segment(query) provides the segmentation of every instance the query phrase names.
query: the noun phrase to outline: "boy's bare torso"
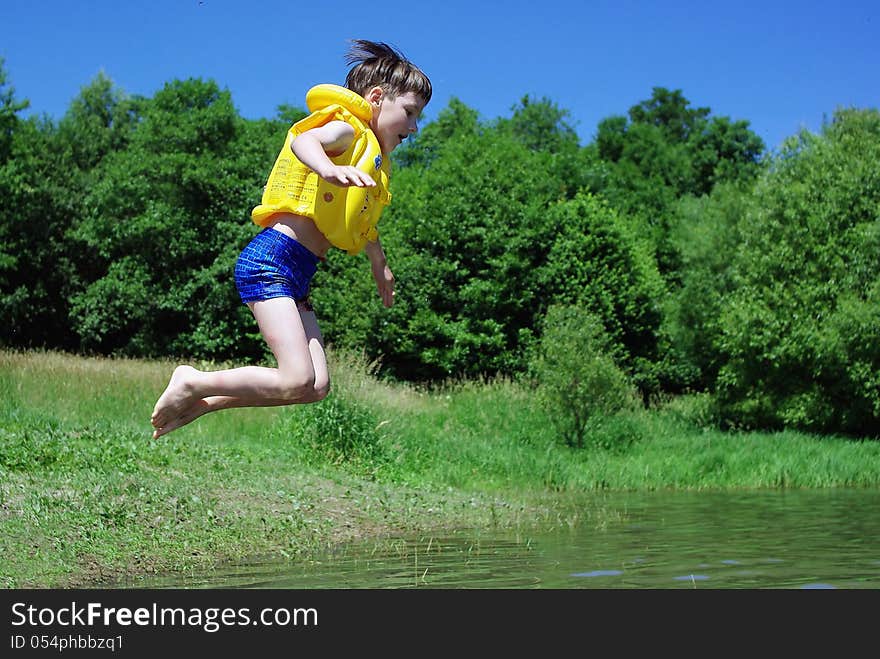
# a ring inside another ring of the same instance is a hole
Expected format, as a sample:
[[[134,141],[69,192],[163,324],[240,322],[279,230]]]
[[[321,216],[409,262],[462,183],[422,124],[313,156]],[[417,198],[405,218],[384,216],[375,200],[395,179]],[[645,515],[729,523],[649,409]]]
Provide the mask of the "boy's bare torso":
[[[310,218],[288,213],[279,213],[273,217],[267,226],[283,233],[294,239],[320,258],[324,258],[332,245]]]

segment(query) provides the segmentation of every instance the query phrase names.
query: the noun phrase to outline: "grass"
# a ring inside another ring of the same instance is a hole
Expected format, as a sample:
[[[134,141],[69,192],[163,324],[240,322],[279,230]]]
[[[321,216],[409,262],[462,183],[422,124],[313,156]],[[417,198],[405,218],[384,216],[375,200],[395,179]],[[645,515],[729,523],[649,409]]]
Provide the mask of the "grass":
[[[698,398],[676,400],[654,409],[611,419],[593,428],[609,447],[620,437],[619,449],[570,449],[555,439],[551,420],[522,386],[510,381],[450,383],[430,391],[377,381],[373,367],[360,356],[331,354],[335,389],[320,405],[231,410],[207,416],[157,442],[150,439],[149,415],[174,366],[172,362],[94,358],[44,352],[0,352],[0,587],[86,587],[129,575],[202,569],[223,562],[282,556],[294,560],[350,540],[465,529],[519,529],[588,523],[603,527],[621,516],[600,504],[584,509],[582,493],[613,490],[876,487],[880,478],[880,442],[811,436],[798,433],[724,433],[712,427]]]

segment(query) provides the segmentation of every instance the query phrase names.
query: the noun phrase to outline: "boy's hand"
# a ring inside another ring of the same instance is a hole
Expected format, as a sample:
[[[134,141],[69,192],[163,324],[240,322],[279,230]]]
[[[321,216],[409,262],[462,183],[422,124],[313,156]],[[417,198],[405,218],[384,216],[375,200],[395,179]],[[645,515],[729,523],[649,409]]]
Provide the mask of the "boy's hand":
[[[377,284],[379,294],[385,307],[392,307],[394,300],[394,276],[390,269],[387,265],[381,266],[374,264],[372,268],[372,273]]]
[[[369,175],[353,166],[341,166],[333,165],[324,171],[318,173],[323,179],[332,184],[342,187],[373,187],[377,184]]]

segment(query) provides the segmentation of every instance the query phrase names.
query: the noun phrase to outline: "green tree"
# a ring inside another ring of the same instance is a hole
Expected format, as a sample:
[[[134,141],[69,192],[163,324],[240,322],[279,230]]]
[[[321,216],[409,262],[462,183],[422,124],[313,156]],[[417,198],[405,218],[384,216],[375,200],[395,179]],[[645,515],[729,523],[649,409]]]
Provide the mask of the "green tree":
[[[577,149],[579,145],[577,133],[568,122],[570,114],[567,110],[563,110],[546,97],[537,101],[529,96],[524,96],[517,105],[512,108],[512,118],[498,120],[498,127],[502,130],[509,130],[514,137],[527,148],[531,150],[551,153],[570,152]]]
[[[752,182],[761,170],[761,157],[764,150],[764,142],[748,128],[748,122],[743,120],[732,121],[727,117],[714,117],[703,125],[702,130],[692,135],[688,141],[694,175],[694,183],[690,193],[696,195],[707,195],[718,185],[726,183]]]
[[[609,338],[613,359],[628,372],[645,397],[657,390],[660,376],[656,368],[658,361],[658,332],[661,320],[660,302],[665,290],[649,245],[634,232],[629,224],[602,199],[587,193],[579,193],[572,199],[554,205],[547,213],[551,229],[546,233],[551,240],[544,264],[535,273],[541,286],[539,297],[553,303],[583,307],[600,319]]]
[[[65,248],[64,234],[72,215],[76,210],[76,195],[69,169],[64,167],[64,159],[55,157],[57,140],[52,123],[42,118],[32,118],[18,123],[12,137],[9,160],[0,165],[0,344],[18,347],[49,347],[70,348],[73,344],[67,324],[67,306],[66,295],[71,283],[68,254]]]
[[[670,143],[686,143],[696,133],[700,131],[711,110],[707,107],[693,108],[680,90],[671,90],[661,87],[653,87],[651,98],[641,102],[631,107],[628,112],[632,124],[652,125],[662,130]]]
[[[702,391],[713,389],[720,368],[723,363],[721,317],[728,297],[736,288],[737,280],[732,257],[742,242],[742,223],[752,210],[751,186],[727,183],[716,186],[710,195],[700,197],[686,196],[680,200],[670,231],[671,242],[682,260],[680,286],[671,290],[664,306],[661,340],[669,378],[663,385],[668,392],[692,389]]]
[[[16,99],[15,90],[8,82],[8,77],[5,67],[5,59],[0,56],[0,164],[5,163],[9,157],[14,133],[19,121],[18,113],[29,107],[29,100],[20,101]]]
[[[58,126],[59,140],[74,166],[81,172],[90,173],[105,155],[125,148],[139,119],[139,109],[142,99],[129,97],[101,72],[74,98]]]
[[[410,138],[392,154],[394,165],[401,167],[427,167],[437,156],[445,144],[453,139],[465,139],[475,136],[482,131],[478,118],[477,111],[469,107],[457,98],[452,96],[447,106],[439,114],[436,120],[422,127],[415,138]]]
[[[670,232],[677,201],[685,195],[701,196],[709,193],[719,183],[753,180],[760,170],[760,159],[764,146],[762,140],[749,129],[747,121],[732,121],[726,117],[711,117],[709,107],[692,107],[681,91],[655,87],[651,98],[631,107],[627,117],[611,116],[600,122],[593,147],[597,157],[609,165],[601,177],[594,177],[591,190],[606,197],[616,209],[631,219],[635,227],[652,240],[660,269],[670,283],[676,284],[680,276],[680,257],[671,241]]]
[[[411,160],[394,172],[392,183],[393,203],[382,218],[380,233],[398,282],[395,306],[387,310],[376,304],[374,287],[365,266],[350,270],[350,279],[328,259],[334,280],[332,293],[323,288],[323,279],[316,280],[316,299],[321,306],[331,299],[333,309],[322,326],[329,341],[349,345],[365,345],[371,359],[381,359],[386,372],[409,379],[422,380],[517,371],[525,366],[521,348],[534,334],[535,320],[545,307],[534,272],[543,264],[553,231],[546,212],[551,203],[574,194],[576,182],[569,177],[569,158],[526,147],[509,125],[474,125],[475,114],[456,101],[441,113],[442,125],[435,130],[426,127],[419,140],[428,139],[430,151],[429,167],[424,159]]]
[[[65,241],[66,230],[79,212],[82,197],[78,177],[78,169],[52,121],[45,117],[20,118],[17,113],[28,106],[27,101],[16,101],[13,89],[0,90],[0,344],[18,347],[72,348],[75,344],[68,322],[68,295],[76,283]],[[0,66],[0,79],[5,85],[6,75]]]
[[[740,224],[742,237],[734,259],[735,290],[725,298],[720,319],[722,334],[720,342],[725,361],[718,375],[718,397],[727,422],[750,427],[789,427],[818,432],[839,432],[873,436],[880,436],[880,343],[878,333],[880,306],[880,114],[876,110],[838,110],[819,136],[805,131],[788,141],[754,191],[754,200]]]
[[[249,209],[255,204],[278,143],[268,147],[270,130],[264,125],[247,125],[237,116],[228,91],[221,91],[214,82],[192,79],[170,83],[142,105],[141,117],[126,148],[111,153],[101,160],[98,179],[86,198],[87,213],[72,234],[89,258],[78,263],[85,288],[72,298],[72,321],[85,349],[139,355],[184,355],[224,359],[237,354],[263,354],[247,311],[238,301],[232,277],[235,255],[257,229],[249,220]],[[280,126],[271,126],[274,136],[283,132]]]

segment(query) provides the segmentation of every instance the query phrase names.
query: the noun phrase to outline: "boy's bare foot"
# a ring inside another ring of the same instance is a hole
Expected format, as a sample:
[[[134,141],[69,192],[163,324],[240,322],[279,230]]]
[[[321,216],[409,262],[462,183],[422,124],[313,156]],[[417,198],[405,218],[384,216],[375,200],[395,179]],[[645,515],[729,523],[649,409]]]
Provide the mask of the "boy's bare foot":
[[[210,411],[210,405],[206,399],[202,399],[194,402],[191,406],[178,416],[167,423],[163,426],[157,426],[152,435],[153,439],[157,439],[162,436],[171,432],[191,422],[206,413]]]
[[[151,418],[151,424],[157,429],[165,427],[182,415],[193,402],[193,387],[198,371],[190,366],[183,365],[176,367],[165,390],[156,403]]]

